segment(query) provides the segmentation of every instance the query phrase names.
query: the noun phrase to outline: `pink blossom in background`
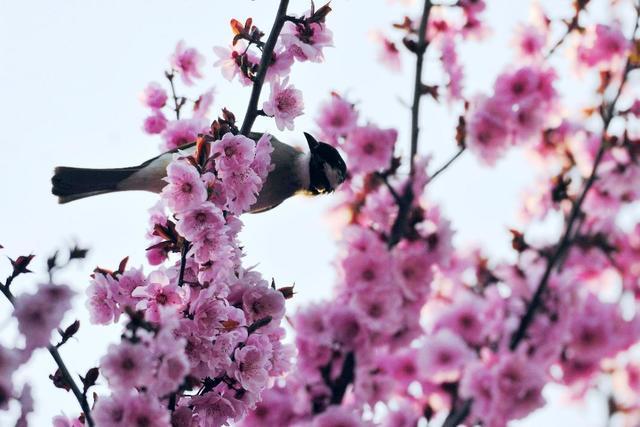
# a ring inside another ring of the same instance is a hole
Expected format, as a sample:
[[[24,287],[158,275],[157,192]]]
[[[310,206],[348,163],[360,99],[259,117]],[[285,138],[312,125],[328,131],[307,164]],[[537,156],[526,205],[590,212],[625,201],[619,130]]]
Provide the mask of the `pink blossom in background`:
[[[24,335],[26,342],[26,350],[30,351],[36,348],[44,347],[50,344],[51,334],[59,326],[65,314],[71,307],[71,298],[74,294],[69,287],[65,285],[44,284],[39,286],[37,292],[33,294],[22,294],[16,298],[14,314],[18,321],[18,330]]]
[[[193,117],[197,119],[201,118],[206,119],[209,113],[209,111],[214,101],[216,92],[215,88],[211,88],[199,96],[194,105],[194,110]]]
[[[163,132],[167,126],[168,121],[164,115],[160,110],[154,110],[153,113],[144,120],[143,127],[144,131],[149,134],[158,134]]]
[[[586,35],[582,39],[576,50],[578,63],[588,67],[593,67],[603,65],[609,65],[613,62],[621,60],[628,51],[629,47],[629,42],[623,33],[620,28],[599,24],[594,27],[588,27]]]
[[[150,380],[149,372],[148,368],[152,362],[150,353],[144,345],[140,344],[133,344],[125,342],[116,345],[112,344],[109,349],[106,356],[101,360],[101,366],[102,372],[109,382],[109,385],[115,390],[125,390],[129,388],[142,386],[147,384]]]
[[[275,118],[276,124],[279,130],[289,129],[293,131],[294,127],[293,122],[295,118],[303,114],[304,106],[302,92],[291,85],[288,85],[288,77],[281,82],[279,81],[271,83],[271,92],[269,100],[264,103],[262,108],[267,115]]]
[[[464,76],[462,66],[459,64],[458,55],[456,51],[456,44],[454,38],[448,36],[442,38],[442,62],[445,72],[449,76],[449,81],[447,85],[449,97],[453,100],[458,100],[462,98],[462,81]]]
[[[355,128],[348,135],[345,143],[344,148],[350,160],[350,169],[354,172],[370,172],[383,169],[390,166],[391,158],[393,154],[393,149],[397,136],[397,131],[394,129],[381,129],[374,125],[368,125]]]
[[[519,27],[514,40],[514,44],[518,53],[522,58],[534,60],[540,59],[543,53],[543,50],[546,44],[546,32],[534,25],[523,25]]]
[[[141,95],[141,100],[145,106],[154,109],[159,109],[165,106],[168,97],[166,92],[159,83],[155,82],[151,82],[146,87]]]
[[[378,46],[378,59],[385,67],[394,72],[398,72],[402,69],[402,65],[400,51],[394,42],[393,42],[380,31],[375,31],[371,33],[371,37]]]
[[[179,72],[182,80],[186,85],[190,86],[195,82],[192,80],[203,78],[200,70],[205,60],[203,55],[198,52],[195,48],[190,48],[186,47],[184,42],[180,41],[177,45],[175,50],[170,59],[171,66]]]
[[[358,118],[358,114],[355,109],[352,103],[347,100],[336,93],[332,93],[330,99],[322,104],[319,114],[316,119],[316,122],[322,132],[323,138],[334,144],[337,143],[339,137],[343,137],[356,127]]]

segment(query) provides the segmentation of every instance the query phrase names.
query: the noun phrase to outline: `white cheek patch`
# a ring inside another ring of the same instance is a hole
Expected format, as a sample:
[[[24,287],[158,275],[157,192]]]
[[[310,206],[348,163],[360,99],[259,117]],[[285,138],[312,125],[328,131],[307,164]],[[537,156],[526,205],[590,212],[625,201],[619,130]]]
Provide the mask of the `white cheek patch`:
[[[325,175],[330,184],[331,188],[330,190],[334,190],[343,182],[341,181],[339,172],[334,168],[332,168],[329,164],[325,163],[324,164],[323,166]]]

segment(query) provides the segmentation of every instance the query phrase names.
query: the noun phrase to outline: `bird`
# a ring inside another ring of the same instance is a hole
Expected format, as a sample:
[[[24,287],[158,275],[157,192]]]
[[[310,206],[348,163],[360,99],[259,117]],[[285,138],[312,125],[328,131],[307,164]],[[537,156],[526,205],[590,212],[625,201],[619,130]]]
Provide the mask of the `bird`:
[[[347,179],[347,167],[339,152],[332,145],[316,140],[310,133],[303,132],[310,151],[306,153],[271,136],[270,141],[273,147],[271,155],[271,169],[255,203],[249,208],[249,212],[256,213],[263,212],[274,208],[290,197],[300,194],[314,196],[333,192]],[[98,169],[81,168],[61,166],[55,168],[52,180],[52,194],[58,197],[58,202],[62,204],[97,195],[115,192],[138,190],[160,193],[166,184],[165,180],[167,167],[173,159],[175,153],[190,155],[195,152],[197,143],[193,142],[163,153],[136,166],[120,168]],[[263,134],[252,131],[248,136],[256,142]]]

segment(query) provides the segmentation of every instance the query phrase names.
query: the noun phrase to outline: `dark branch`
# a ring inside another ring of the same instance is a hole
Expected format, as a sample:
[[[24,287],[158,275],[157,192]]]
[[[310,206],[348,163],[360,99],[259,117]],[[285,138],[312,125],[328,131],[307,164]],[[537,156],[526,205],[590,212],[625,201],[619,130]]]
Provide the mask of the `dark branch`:
[[[426,36],[427,25],[432,5],[431,0],[425,0],[421,19],[418,31],[418,42],[416,52],[416,69],[414,81],[414,86],[413,101],[411,109],[411,144],[410,159],[411,163],[410,176],[413,177],[414,171],[415,157],[417,153],[419,130],[419,119],[420,103],[423,93],[422,86],[422,77],[424,57],[428,43]]]
[[[280,4],[269,36],[264,46],[258,71],[255,77],[250,98],[241,129],[241,133],[247,137],[250,132],[252,127],[258,114],[258,104],[262,88],[269,65],[270,65],[274,49],[278,38],[286,19],[286,14],[289,0],[280,0]]]
[[[472,404],[472,400],[467,398],[458,409],[451,411],[443,423],[442,427],[456,427],[464,421],[469,414]]]
[[[425,0],[422,14],[418,31],[418,41],[415,49],[416,59],[416,69],[414,81],[414,88],[413,101],[411,109],[411,130],[410,161],[410,172],[409,179],[398,202],[398,213],[391,230],[388,242],[390,248],[396,245],[402,238],[405,233],[414,197],[412,186],[413,178],[415,171],[415,158],[417,153],[419,130],[419,115],[421,98],[423,94],[422,87],[422,80],[424,56],[428,45],[426,38],[426,31],[432,4],[431,0]]]

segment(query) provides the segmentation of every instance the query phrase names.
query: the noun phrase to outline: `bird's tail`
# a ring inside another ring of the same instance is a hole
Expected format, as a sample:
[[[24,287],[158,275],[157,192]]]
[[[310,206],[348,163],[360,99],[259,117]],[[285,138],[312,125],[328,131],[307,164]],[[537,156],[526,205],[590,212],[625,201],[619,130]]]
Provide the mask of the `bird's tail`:
[[[92,169],[68,167],[56,167],[52,179],[52,193],[58,197],[58,200],[61,204],[91,196],[120,190],[118,184],[128,177],[139,170],[141,167],[135,167],[111,169]]]

